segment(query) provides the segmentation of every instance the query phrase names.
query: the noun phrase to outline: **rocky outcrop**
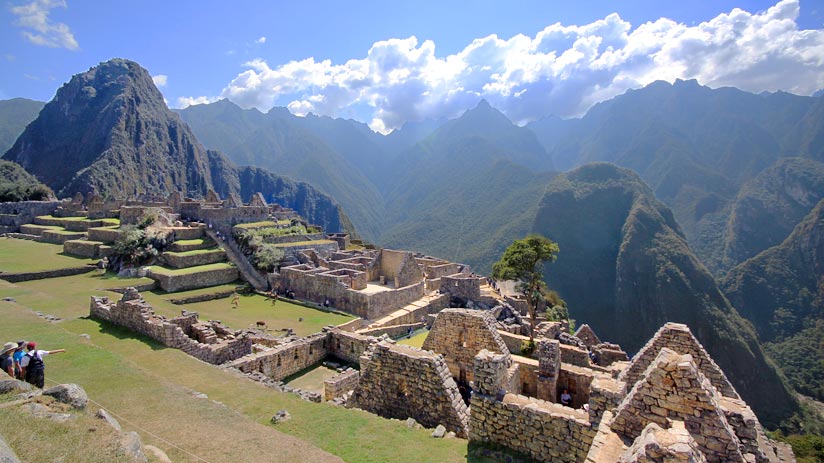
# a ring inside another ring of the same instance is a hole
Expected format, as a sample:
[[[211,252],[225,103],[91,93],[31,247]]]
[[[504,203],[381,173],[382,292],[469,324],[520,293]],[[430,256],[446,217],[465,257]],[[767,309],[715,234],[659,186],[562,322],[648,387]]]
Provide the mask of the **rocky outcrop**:
[[[59,402],[67,404],[76,409],[81,410],[85,409],[88,403],[89,399],[84,389],[80,386],[76,384],[61,384],[45,390],[44,390],[42,395],[52,396]]]

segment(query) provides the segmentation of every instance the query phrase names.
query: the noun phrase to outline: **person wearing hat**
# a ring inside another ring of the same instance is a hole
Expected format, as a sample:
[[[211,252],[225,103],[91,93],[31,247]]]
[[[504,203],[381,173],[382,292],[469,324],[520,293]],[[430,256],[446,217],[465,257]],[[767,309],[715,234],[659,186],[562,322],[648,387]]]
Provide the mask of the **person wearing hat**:
[[[12,352],[16,349],[16,344],[13,342],[8,342],[3,345],[3,347],[0,351],[0,369],[7,373],[12,377],[14,377],[14,365],[12,357]]]
[[[44,378],[45,366],[43,358],[48,355],[65,352],[65,349],[60,349],[48,351],[44,350],[36,350],[36,342],[28,342],[26,346],[28,351],[23,357],[20,362],[22,370],[22,374],[25,379],[25,381],[39,388],[43,388],[44,384]]]
[[[14,352],[12,356],[14,364],[15,373],[15,377],[19,380],[24,380],[24,377],[22,373],[22,369],[20,363],[22,359],[25,354],[25,349],[27,342],[24,340],[17,340],[17,347]]]

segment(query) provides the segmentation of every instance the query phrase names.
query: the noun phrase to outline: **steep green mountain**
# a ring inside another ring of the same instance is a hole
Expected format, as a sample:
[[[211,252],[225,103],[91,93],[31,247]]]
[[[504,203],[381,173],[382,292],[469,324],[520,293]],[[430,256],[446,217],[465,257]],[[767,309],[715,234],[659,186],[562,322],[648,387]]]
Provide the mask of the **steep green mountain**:
[[[507,245],[528,230],[540,197],[552,173],[535,173],[535,166],[524,165],[534,161],[546,167],[545,153],[531,132],[515,126],[499,112],[484,102],[457,119],[447,123],[395,160],[390,178],[393,182],[385,194],[387,231],[382,235],[381,244],[391,247],[405,247],[469,264],[480,272],[489,273],[492,264]]]
[[[205,150],[179,116],[169,110],[147,71],[131,60],[113,59],[76,76],[58,90],[55,98],[44,107],[37,118],[29,125],[3,158],[21,165],[64,198],[78,191],[85,193],[93,190],[104,196],[127,197],[142,193],[165,194],[178,189],[188,196],[203,197],[211,187],[223,195],[237,193],[248,199],[252,194],[240,183],[243,178],[255,178],[260,191],[269,199],[280,198],[289,206],[304,214],[308,219],[331,230],[340,230],[343,222],[338,207],[330,198],[313,191],[311,187],[256,170],[236,167],[220,153]]]
[[[741,187],[783,157],[798,156],[820,160],[824,154],[824,102],[817,98],[803,97],[780,92],[756,95],[731,88],[712,89],[698,85],[695,81],[677,81],[673,84],[657,82],[596,105],[583,118],[574,120],[546,119],[529,124],[560,169],[566,169],[591,161],[607,161],[635,170],[651,186],[657,197],[670,206],[694,250],[713,272],[721,275],[728,267],[724,267],[724,229],[729,219],[731,207]]]
[[[718,288],[712,276],[692,252],[671,211],[656,199],[653,192],[636,173],[611,164],[595,163],[558,175],[549,185],[538,207],[532,230],[556,241],[560,247],[559,259],[547,269],[547,283],[567,301],[575,318],[587,321],[602,338],[613,340],[632,352],[640,348],[642,343],[667,321],[686,323],[729,377],[736,388],[764,422],[774,426],[797,411],[798,405],[776,368],[766,357],[752,328],[730,304]]]
[[[21,98],[16,98],[8,100],[0,100],[0,153],[5,153],[12,145],[28,124],[35,119],[45,104],[43,102]]]
[[[54,195],[52,191],[45,185],[41,183],[32,175],[27,172],[18,164],[0,159],[0,202],[7,202],[33,200],[46,200]]]
[[[722,269],[728,269],[738,264],[768,248],[779,244],[787,238],[794,228],[815,206],[824,196],[824,163],[802,158],[786,158],[780,160],[773,166],[765,170],[755,178],[743,185],[731,206],[728,223],[724,230],[724,248]]]
[[[803,393],[824,401],[824,311],[824,200],[821,200],[800,222],[783,242],[766,250],[733,268],[722,281],[721,285],[730,301],[751,321],[766,344],[766,348],[782,366],[794,387]]]
[[[330,196],[340,203],[352,220],[359,233],[370,239],[374,239],[382,227],[382,199],[370,180],[337,151],[325,142],[324,138],[332,141],[340,147],[348,147],[347,154],[356,153],[360,143],[370,144],[355,128],[340,131],[339,121],[325,125],[333,126],[338,130],[332,132],[320,137],[303,126],[308,124],[301,119],[292,115],[284,108],[274,108],[265,115],[254,109],[244,110],[227,100],[222,100],[213,104],[191,106],[179,112],[181,116],[205,145],[223,152],[235,163],[265,168],[308,182]],[[329,121],[314,117],[308,122],[322,124]]]

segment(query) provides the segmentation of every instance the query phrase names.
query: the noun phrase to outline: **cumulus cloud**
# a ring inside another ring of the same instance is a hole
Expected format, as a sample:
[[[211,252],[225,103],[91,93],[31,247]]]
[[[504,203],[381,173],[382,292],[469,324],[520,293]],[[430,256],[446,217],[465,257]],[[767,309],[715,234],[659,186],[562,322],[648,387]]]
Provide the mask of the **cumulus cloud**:
[[[166,86],[168,80],[168,76],[166,75],[161,74],[153,76],[152,75],[152,79],[154,83],[157,87],[162,87]]]
[[[185,108],[189,106],[195,105],[206,104],[214,102],[219,99],[216,97],[199,96],[197,97],[178,97],[177,102],[177,108]]]
[[[328,60],[317,62],[311,57],[274,66],[259,58],[243,64],[246,68],[223,89],[222,95],[240,105],[266,110],[276,104],[285,105],[295,114],[341,115],[354,106],[370,108],[369,123],[374,130],[387,132],[410,120],[456,116],[484,98],[519,124],[550,115],[565,117],[580,116],[595,103],[658,80],[693,79],[712,87],[733,86],[752,92],[783,90],[807,95],[824,86],[824,30],[799,30],[796,21],[799,14],[799,0],[783,0],[765,11],[756,13],[735,9],[700,24],[689,26],[664,18],[634,27],[615,13],[585,26],[553,24],[533,36],[518,35],[505,40],[494,35],[476,39],[455,55],[437,56],[433,41],[420,42],[416,37],[375,42],[363,58],[335,64]]]
[[[30,3],[18,6],[11,7],[11,12],[18,18],[15,24],[23,29],[22,34],[28,41],[37,45],[55,48],[65,48],[71,50],[79,50],[79,45],[68,26],[63,23],[53,22],[49,17],[51,10],[58,7],[66,9],[67,5],[64,0],[35,0]]]
[[[255,40],[255,43],[262,44],[264,44],[265,43],[267,39],[265,36],[262,36]]]

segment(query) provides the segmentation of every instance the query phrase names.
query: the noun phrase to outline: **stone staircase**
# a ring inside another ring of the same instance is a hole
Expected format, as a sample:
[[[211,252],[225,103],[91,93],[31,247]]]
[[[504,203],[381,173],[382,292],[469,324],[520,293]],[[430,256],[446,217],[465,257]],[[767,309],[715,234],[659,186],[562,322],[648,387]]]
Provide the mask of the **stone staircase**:
[[[206,235],[216,242],[223,250],[231,262],[234,263],[243,279],[252,285],[258,291],[267,291],[269,287],[268,280],[252,265],[241,251],[229,230],[225,231],[221,231],[221,237],[217,237],[217,232],[213,230],[205,230]]]

